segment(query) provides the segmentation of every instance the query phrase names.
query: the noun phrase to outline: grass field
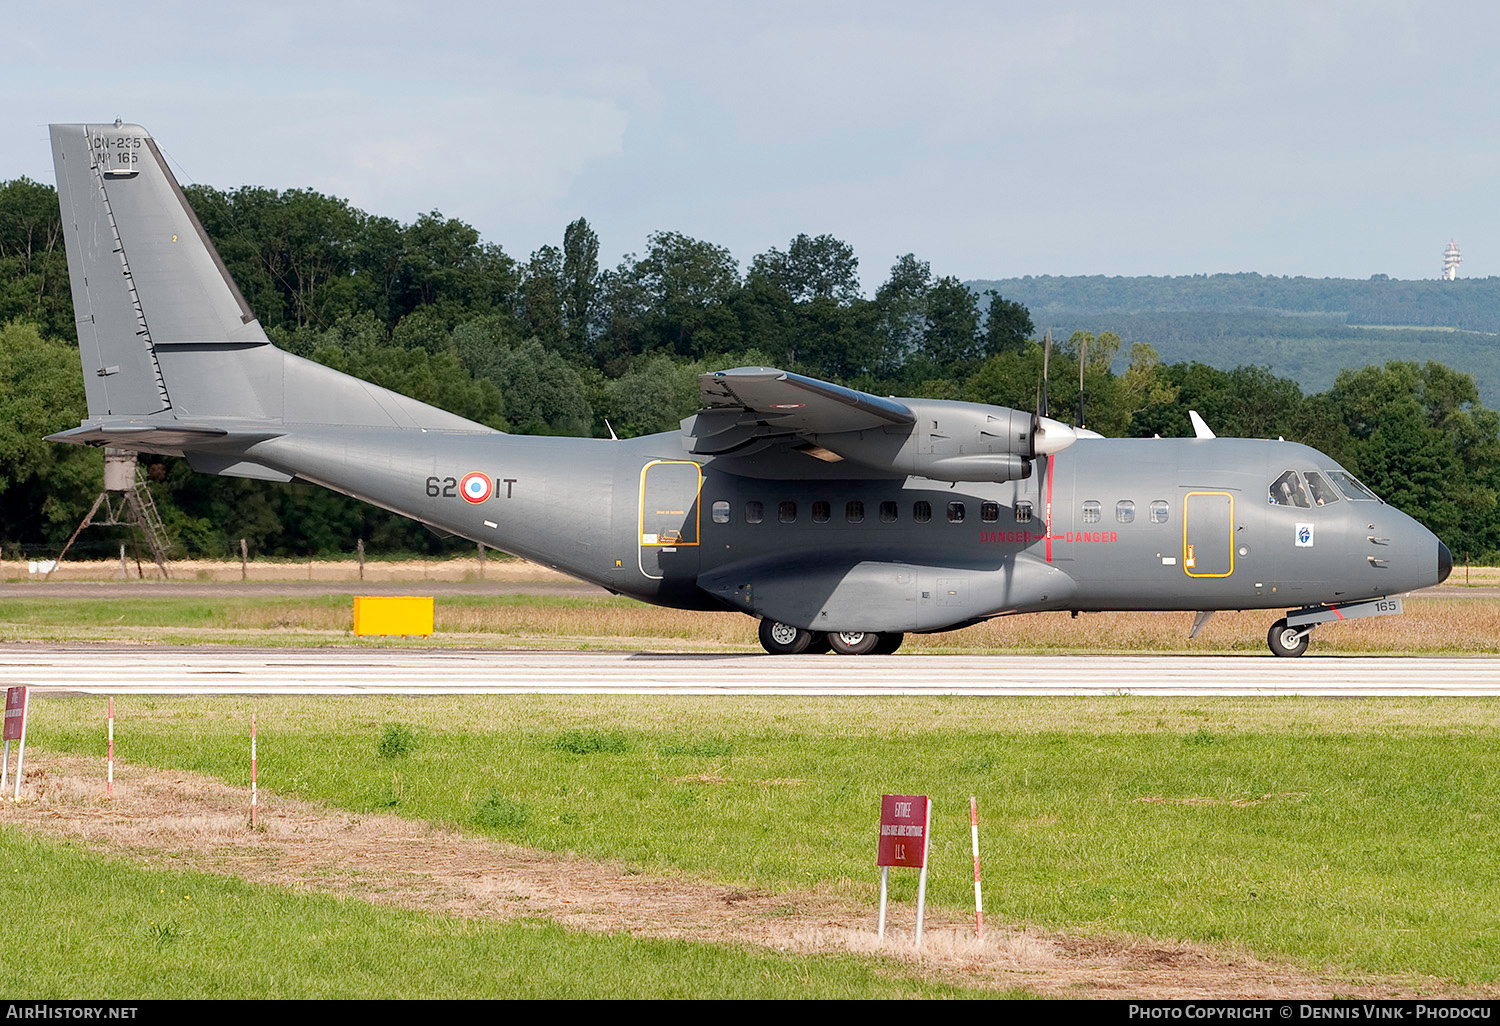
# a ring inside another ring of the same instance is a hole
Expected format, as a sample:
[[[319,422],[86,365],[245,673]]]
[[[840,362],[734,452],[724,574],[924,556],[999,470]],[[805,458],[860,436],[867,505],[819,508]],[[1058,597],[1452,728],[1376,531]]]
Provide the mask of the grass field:
[[[1088,933],[1180,938],[1343,972],[1415,975],[1470,985],[1500,980],[1500,883],[1491,867],[1500,836],[1499,702],[1487,700],[872,699],[537,697],[447,699],[123,699],[117,702],[117,751],[124,760],[244,781],[249,715],[259,715],[261,787],[355,811],[393,812],[523,844],[771,890],[814,889],[869,903],[876,898],[872,826],[880,793],[927,793],[935,799],[931,900],[958,913],[971,901],[966,804],[971,793],[981,802],[987,903],[994,920]],[[32,737],[41,750],[103,754],[102,700],[39,700]],[[896,873],[893,896],[909,902],[916,880]]]
[[[8,954],[0,963],[0,995],[14,999],[113,999],[375,998],[890,998],[979,996],[956,988],[917,979],[889,963],[851,956],[794,956],[722,946],[570,932],[543,921],[500,924],[372,906],[360,901],[262,886],[200,873],[155,871],[0,828],[0,904],[26,913],[0,917],[0,940]]]
[[[622,597],[490,596],[444,595],[436,601],[436,633],[431,639],[355,639],[352,634],[352,595],[181,597],[133,594],[119,599],[53,598],[40,589],[35,597],[0,599],[0,641],[121,640],[174,644],[213,643],[314,646],[364,644],[570,648],[641,647],[682,650],[759,651],[755,620],[738,613],[687,612],[653,607]],[[1276,611],[1218,613],[1196,640],[1187,639],[1191,613],[1037,614],[1000,618],[953,633],[908,636],[903,652],[1265,652],[1265,635]],[[1313,634],[1312,652],[1473,654],[1500,652],[1500,600],[1479,597],[1433,598],[1406,598],[1404,614],[1325,626]]]

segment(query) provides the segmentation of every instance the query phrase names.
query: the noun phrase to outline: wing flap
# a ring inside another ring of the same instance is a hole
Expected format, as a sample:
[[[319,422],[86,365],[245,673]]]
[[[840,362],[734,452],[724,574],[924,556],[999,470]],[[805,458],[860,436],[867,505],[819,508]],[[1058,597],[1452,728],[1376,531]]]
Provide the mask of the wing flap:
[[[916,415],[903,403],[779,369],[758,367],[744,367],[700,375],[699,380],[704,409],[683,427],[695,452],[722,452],[753,439],[774,436],[809,436],[914,425]]]

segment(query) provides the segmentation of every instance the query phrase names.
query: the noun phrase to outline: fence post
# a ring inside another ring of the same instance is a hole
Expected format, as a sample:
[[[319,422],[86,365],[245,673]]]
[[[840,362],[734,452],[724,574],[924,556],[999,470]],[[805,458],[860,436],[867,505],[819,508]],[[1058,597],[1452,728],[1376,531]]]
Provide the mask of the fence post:
[[[248,576],[247,567],[248,557],[246,540],[242,537],[239,541],[240,553],[242,568],[242,580],[247,580]]]

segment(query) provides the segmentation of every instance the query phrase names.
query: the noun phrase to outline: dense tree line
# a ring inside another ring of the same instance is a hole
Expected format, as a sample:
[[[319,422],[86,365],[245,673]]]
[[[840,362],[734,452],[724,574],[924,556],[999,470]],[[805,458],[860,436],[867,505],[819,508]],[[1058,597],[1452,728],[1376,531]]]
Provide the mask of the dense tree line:
[[[925,395],[1032,408],[1043,354],[1029,311],[1009,290],[975,290],[911,254],[899,257],[872,297],[861,291],[853,248],[832,236],[801,235],[740,265],[724,248],[671,231],[654,234],[612,268],[599,265],[599,239],[583,218],[523,261],[481,238],[472,227],[434,211],[404,225],[311,191],[246,188],[226,192],[198,186],[187,191],[207,230],[273,340],[286,349],[504,430],[545,433],[632,435],[672,429],[698,406],[697,373],[727,366],[771,363],[883,394]],[[1342,373],[1328,391],[1314,395],[1262,368],[1215,369],[1203,363],[1163,363],[1149,344],[1126,344],[1117,333],[1080,330],[1058,340],[1051,366],[1053,412],[1075,408],[1082,365],[1088,425],[1111,436],[1188,433],[1186,409],[1199,408],[1222,434],[1293,437],[1323,448],[1439,532],[1460,556],[1500,553],[1498,418],[1480,404],[1473,379],[1439,365],[1398,362]],[[45,555],[56,550],[101,487],[98,453],[42,442],[43,435],[78,423],[85,409],[55,198],[50,188],[23,180],[0,186],[0,544]],[[401,518],[317,489],[194,474],[183,461],[144,456],[164,516],[187,554],[229,555],[245,537],[256,553],[296,556],[347,551],[359,537],[375,550],[437,552],[455,547]],[[119,543],[98,531],[89,538],[96,550]]]

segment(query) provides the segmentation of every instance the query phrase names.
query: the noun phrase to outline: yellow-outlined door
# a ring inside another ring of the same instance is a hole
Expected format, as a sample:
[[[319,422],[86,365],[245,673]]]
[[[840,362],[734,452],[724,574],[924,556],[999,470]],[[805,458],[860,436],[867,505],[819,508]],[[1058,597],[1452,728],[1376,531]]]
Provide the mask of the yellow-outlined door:
[[[1232,493],[1220,491],[1193,491],[1184,495],[1183,512],[1183,570],[1190,577],[1227,577],[1233,573],[1235,552],[1234,499]]]
[[[643,466],[640,481],[639,527],[639,565],[644,576],[659,580],[671,571],[673,576],[697,573],[696,550],[700,540],[702,469],[698,462],[682,460],[656,460]],[[683,549],[692,550],[690,558],[686,558]]]

